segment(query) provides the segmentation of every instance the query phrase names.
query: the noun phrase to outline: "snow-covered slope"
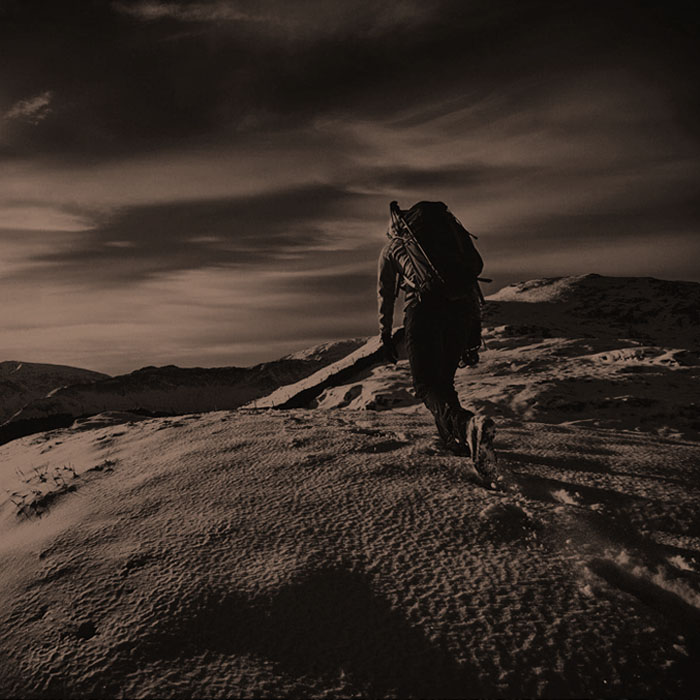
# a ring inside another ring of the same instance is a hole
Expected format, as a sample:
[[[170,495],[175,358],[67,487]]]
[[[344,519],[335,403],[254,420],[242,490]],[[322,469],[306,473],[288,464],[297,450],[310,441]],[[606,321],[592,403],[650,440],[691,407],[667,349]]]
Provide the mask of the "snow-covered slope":
[[[269,393],[281,385],[289,384],[313,372],[326,361],[326,352],[330,352],[330,359],[335,357],[331,347],[317,352],[313,358],[286,359],[265,363],[249,368],[228,367],[212,368],[146,367],[129,374],[103,379],[92,383],[61,388],[42,398],[29,403],[0,428],[0,442],[42,430],[70,425],[75,418],[106,412],[123,411],[150,414],[180,414],[237,407],[255,398]]]
[[[0,543],[0,697],[557,697],[695,697],[700,649],[700,444],[697,440],[698,355],[692,322],[696,285],[586,277],[539,281],[511,288],[491,297],[483,362],[475,369],[458,371],[457,385],[462,401],[495,417],[503,490],[484,489],[468,459],[447,453],[438,443],[431,416],[411,395],[408,363],[377,364],[378,340],[324,348],[249,370],[147,369],[84,389],[55,392],[75,412],[141,397],[155,406],[185,410],[186,401],[240,400],[254,391],[266,391],[271,404],[302,402],[317,409],[247,409],[155,418],[110,410],[53,430],[0,444]],[[296,373],[317,371],[318,353],[333,364],[300,380]],[[624,309],[645,307],[647,314],[631,318]],[[681,323],[661,310],[674,303]],[[587,316],[593,302],[602,312]]]
[[[539,279],[508,286],[488,298],[486,317],[488,326],[496,327],[502,324],[511,326],[511,332],[519,334],[522,328],[527,336],[539,333],[556,337],[627,338],[642,341],[648,345],[700,349],[700,284],[692,282],[670,281],[648,278],[606,277],[591,274],[583,276]]]
[[[2,361],[0,365],[0,423],[5,421],[31,401],[45,396],[50,392],[61,387],[82,383],[87,383],[108,378],[107,374],[66,366],[47,364],[12,361]]]
[[[512,483],[512,492],[492,492],[477,485],[467,461],[441,451],[434,442],[434,430],[427,416],[384,411],[221,411],[84,430],[69,429],[28,437],[0,447],[0,485],[12,494],[0,502],[0,697],[62,698],[265,697],[688,697],[696,695],[700,620],[699,445],[628,432],[500,421],[496,448]]]
[[[355,338],[331,341],[312,346],[287,355],[281,358],[283,360],[309,360],[318,362],[324,366],[331,364],[345,357],[367,342],[367,338]]]
[[[381,345],[378,337],[363,340],[348,354],[344,354],[341,358],[292,384],[282,386],[270,394],[260,399],[256,399],[250,406],[258,408],[283,408],[310,405],[317,394],[326,386],[331,386],[343,382],[345,378],[351,378],[354,382],[363,370],[374,366],[381,360]]]
[[[488,298],[485,314],[485,349],[481,354],[482,361],[476,369],[459,369],[455,381],[463,404],[475,410],[486,411],[496,416],[558,423],[577,422],[603,427],[620,427],[700,438],[700,322],[700,284],[664,281],[647,278],[613,278],[588,276],[536,280],[508,287]],[[357,364],[354,372],[349,357],[259,401],[258,405],[305,406],[323,408],[424,410],[412,394],[409,364],[403,359],[397,366]],[[376,338],[353,354],[359,359],[377,348]]]

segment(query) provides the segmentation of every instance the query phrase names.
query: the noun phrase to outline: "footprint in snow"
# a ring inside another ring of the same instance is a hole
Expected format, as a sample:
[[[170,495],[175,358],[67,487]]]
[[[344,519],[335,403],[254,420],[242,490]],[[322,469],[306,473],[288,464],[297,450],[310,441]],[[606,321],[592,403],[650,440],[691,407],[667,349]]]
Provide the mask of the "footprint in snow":
[[[408,445],[408,442],[391,439],[369,444],[360,446],[355,452],[368,453],[372,454],[389,452],[400,449]]]

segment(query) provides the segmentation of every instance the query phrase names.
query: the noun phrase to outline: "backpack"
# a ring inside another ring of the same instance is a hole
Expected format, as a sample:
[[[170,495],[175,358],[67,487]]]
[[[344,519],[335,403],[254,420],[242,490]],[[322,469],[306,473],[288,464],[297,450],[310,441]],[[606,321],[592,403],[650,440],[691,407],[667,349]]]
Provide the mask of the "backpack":
[[[400,256],[403,261],[405,282],[420,294],[438,292],[451,301],[468,298],[474,294],[475,289],[480,292],[477,279],[483,268],[483,261],[472,241],[473,237],[449,211],[445,203],[421,201],[407,210],[401,210],[395,201],[390,204],[391,220],[390,235],[400,249]]]

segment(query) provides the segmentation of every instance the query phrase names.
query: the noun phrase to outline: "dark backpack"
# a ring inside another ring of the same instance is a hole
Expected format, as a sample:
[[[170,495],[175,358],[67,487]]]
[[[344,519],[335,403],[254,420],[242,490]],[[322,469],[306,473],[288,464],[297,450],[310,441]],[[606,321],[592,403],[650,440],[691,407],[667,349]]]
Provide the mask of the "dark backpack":
[[[435,292],[440,293],[450,300],[464,299],[473,295],[478,286],[477,280],[483,268],[483,261],[472,241],[472,236],[450,212],[444,203],[422,201],[407,210],[401,210],[396,202],[391,202],[391,235],[402,250],[400,256],[404,263],[404,278],[409,285],[415,288],[419,295]]]

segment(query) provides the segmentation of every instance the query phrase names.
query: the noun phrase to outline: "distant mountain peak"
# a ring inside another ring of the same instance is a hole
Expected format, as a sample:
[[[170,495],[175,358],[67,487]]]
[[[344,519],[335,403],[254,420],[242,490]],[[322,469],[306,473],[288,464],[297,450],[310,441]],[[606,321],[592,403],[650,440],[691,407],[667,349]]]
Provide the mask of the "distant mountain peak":
[[[12,360],[0,362],[0,423],[6,420],[28,403],[46,396],[58,389],[65,386],[82,383],[88,383],[108,378],[106,374],[69,366],[44,363],[36,363]]]

